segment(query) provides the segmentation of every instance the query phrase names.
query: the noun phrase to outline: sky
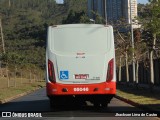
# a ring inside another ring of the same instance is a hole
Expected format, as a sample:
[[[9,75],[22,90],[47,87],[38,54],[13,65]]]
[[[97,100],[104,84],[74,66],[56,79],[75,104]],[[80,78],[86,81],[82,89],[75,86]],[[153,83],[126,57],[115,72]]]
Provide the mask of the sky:
[[[62,0],[56,0],[56,3],[59,4],[63,4],[64,1]]]
[[[142,3],[145,4],[149,1],[147,0],[138,0],[138,3]]]

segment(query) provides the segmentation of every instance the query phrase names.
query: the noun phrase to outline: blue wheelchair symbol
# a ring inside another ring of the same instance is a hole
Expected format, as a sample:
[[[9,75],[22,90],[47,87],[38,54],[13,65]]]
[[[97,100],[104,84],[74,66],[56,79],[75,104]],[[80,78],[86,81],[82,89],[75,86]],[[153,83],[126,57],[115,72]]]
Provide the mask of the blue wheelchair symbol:
[[[60,78],[61,80],[65,80],[69,79],[69,72],[67,71],[60,71]]]

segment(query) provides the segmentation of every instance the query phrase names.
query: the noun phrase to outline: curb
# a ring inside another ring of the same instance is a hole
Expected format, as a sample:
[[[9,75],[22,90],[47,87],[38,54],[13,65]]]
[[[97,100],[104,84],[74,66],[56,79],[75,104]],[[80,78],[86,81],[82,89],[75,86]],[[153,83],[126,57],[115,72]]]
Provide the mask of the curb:
[[[1,100],[0,101],[0,105],[3,104],[7,103],[8,102],[18,98],[24,96],[33,92],[41,88],[36,88],[34,89],[29,91],[16,95],[12,97]]]
[[[131,105],[139,108],[145,111],[152,112],[158,112],[156,113],[160,114],[160,111],[158,111],[154,109],[141,104],[134,102],[130,100],[117,95],[115,95],[115,99],[116,98],[122,101]]]

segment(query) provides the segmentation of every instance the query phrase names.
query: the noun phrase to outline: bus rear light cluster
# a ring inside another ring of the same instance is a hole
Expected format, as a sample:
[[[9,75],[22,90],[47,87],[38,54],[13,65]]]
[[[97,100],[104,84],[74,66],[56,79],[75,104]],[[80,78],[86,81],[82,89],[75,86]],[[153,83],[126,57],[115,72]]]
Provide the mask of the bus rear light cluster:
[[[111,59],[108,64],[108,67],[106,80],[107,82],[112,80],[113,79],[114,71],[114,59]]]
[[[49,80],[54,83],[56,82],[55,71],[54,70],[54,66],[52,62],[53,61],[48,60],[48,72]]]

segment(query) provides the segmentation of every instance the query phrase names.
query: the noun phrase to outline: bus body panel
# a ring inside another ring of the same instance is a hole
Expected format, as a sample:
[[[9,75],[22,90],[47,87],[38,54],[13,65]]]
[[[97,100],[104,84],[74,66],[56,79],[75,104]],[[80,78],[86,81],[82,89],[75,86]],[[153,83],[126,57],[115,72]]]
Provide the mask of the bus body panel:
[[[114,95],[116,92],[116,81],[115,52],[114,45],[113,28],[110,26],[99,25],[93,24],[94,25],[80,24],[74,24],[72,25],[67,25],[49,26],[48,30],[46,54],[46,73],[47,95],[50,96],[77,95],[100,95],[98,94],[105,95]],[[107,81],[108,73],[112,72],[112,79]],[[50,75],[54,75],[55,82],[53,82],[49,79]],[[53,66],[52,70],[53,74],[49,71],[50,67],[50,61]],[[110,67],[110,61],[113,61],[112,65]],[[108,72],[109,68],[111,70]]]

